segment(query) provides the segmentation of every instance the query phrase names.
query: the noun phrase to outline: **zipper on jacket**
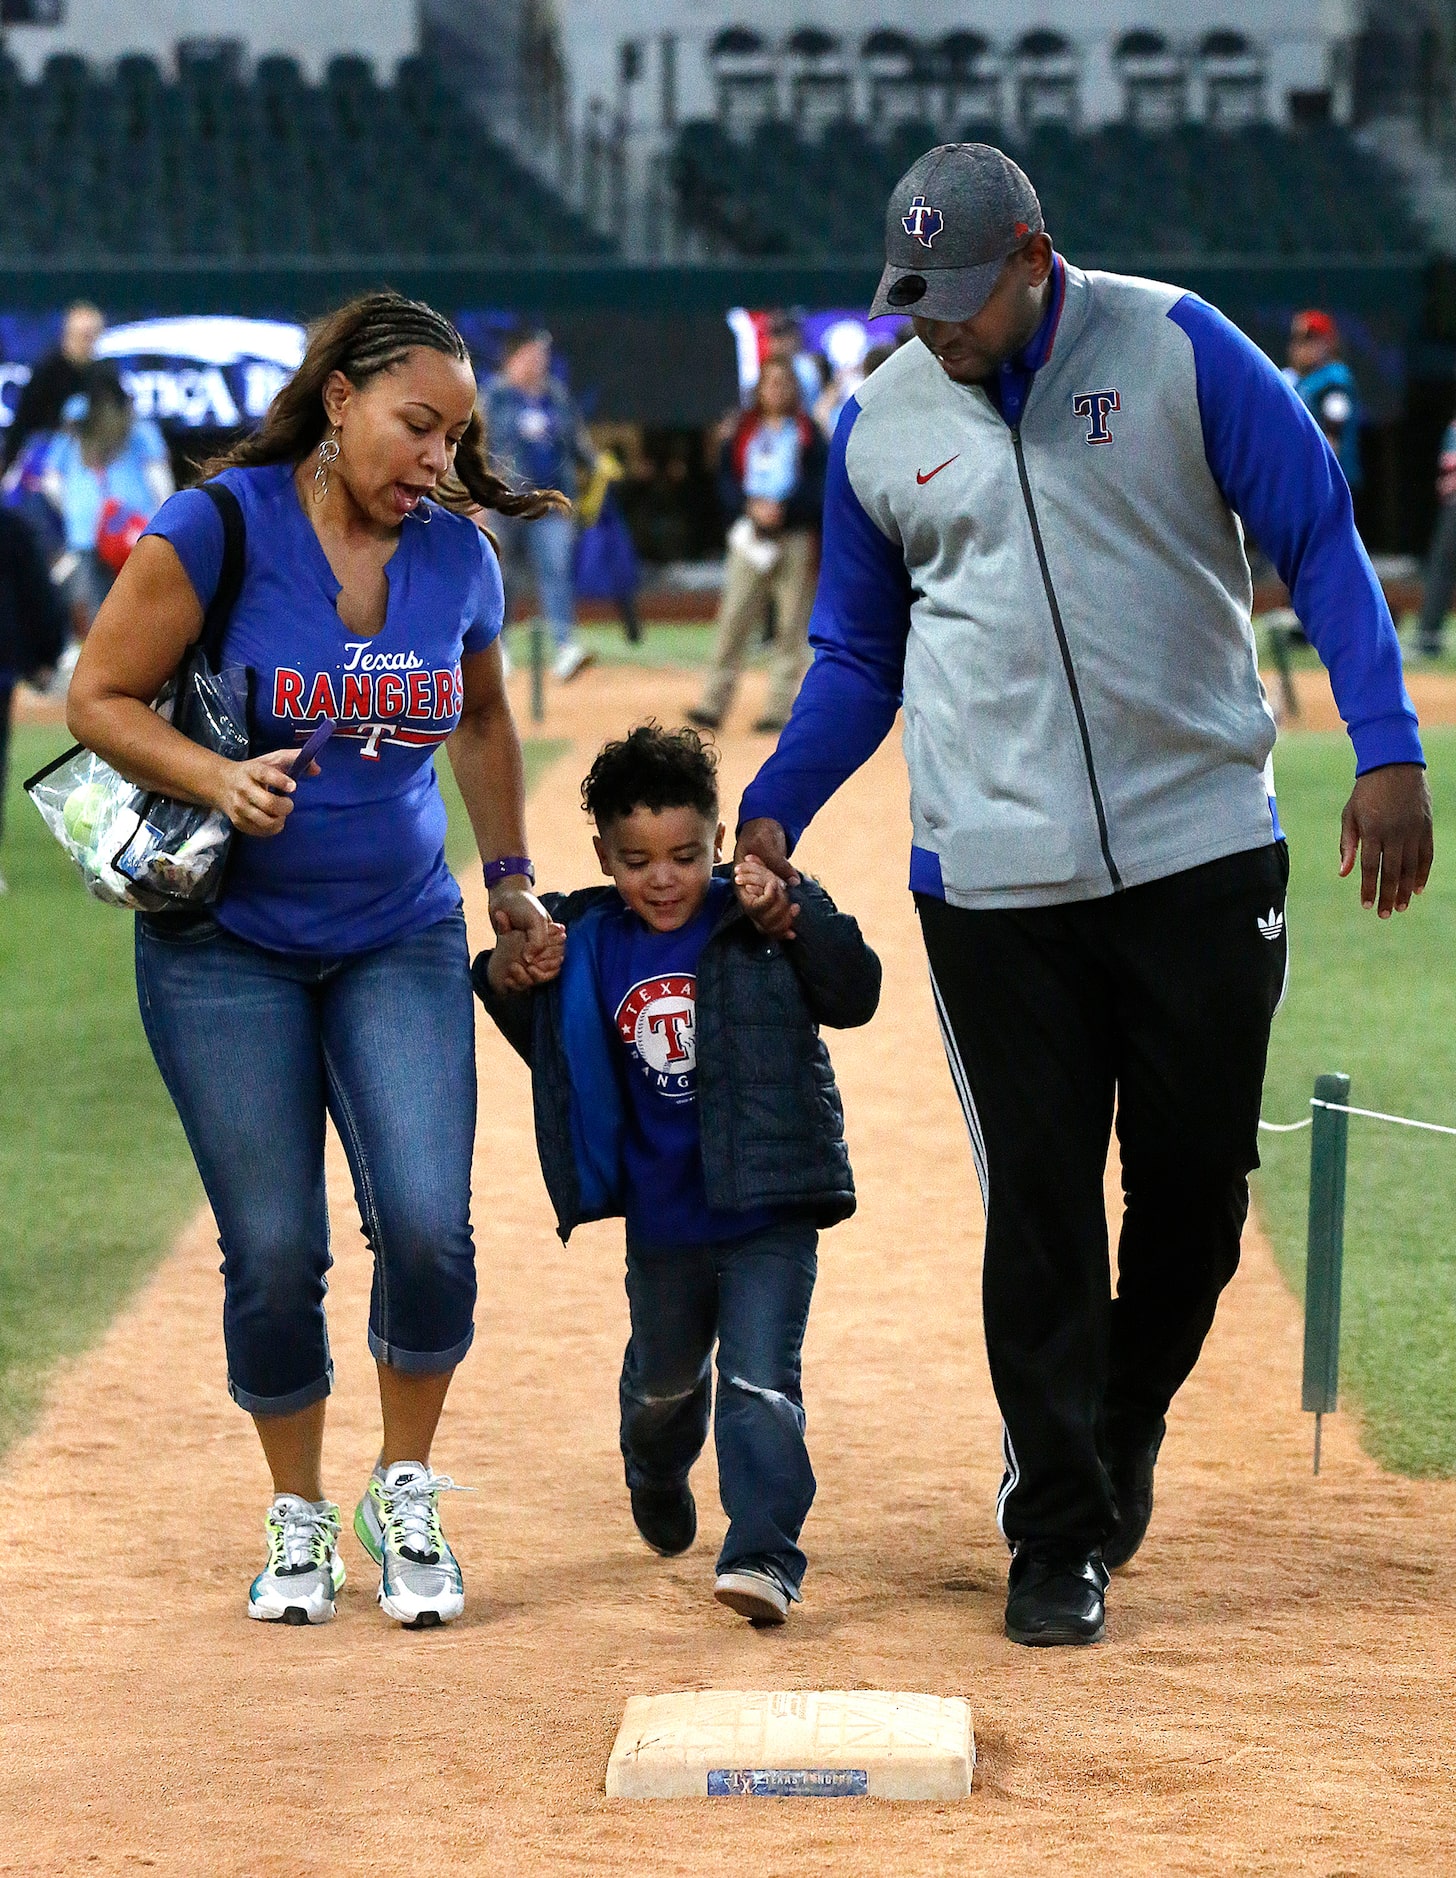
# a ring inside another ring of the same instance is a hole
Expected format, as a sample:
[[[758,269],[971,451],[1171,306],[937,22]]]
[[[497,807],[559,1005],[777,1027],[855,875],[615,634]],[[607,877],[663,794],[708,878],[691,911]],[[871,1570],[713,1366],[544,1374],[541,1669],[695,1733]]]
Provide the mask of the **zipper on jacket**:
[[[1011,432],[1020,483],[1040,570],[1079,731],[1098,828],[1101,852],[1115,892],[1122,890],[1123,882],[1111,852],[1106,814],[1096,773],[1088,725],[1059,605],[1050,572],[1027,470],[1019,424]]]

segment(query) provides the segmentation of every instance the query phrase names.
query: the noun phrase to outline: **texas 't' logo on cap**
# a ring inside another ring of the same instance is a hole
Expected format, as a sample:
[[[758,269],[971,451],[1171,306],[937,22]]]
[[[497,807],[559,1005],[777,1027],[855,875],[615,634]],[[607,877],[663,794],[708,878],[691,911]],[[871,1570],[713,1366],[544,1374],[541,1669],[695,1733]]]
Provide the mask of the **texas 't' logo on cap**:
[[[943,214],[938,208],[928,205],[925,196],[918,194],[913,198],[910,209],[900,220],[906,234],[928,249],[932,246],[934,239],[944,230],[945,222]]]

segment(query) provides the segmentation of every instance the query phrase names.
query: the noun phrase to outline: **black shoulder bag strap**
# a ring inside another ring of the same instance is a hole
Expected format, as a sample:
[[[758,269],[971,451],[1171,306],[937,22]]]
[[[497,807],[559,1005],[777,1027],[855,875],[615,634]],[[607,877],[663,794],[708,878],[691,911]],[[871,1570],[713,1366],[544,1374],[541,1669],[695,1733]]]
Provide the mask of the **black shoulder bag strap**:
[[[220,668],[226,631],[242,587],[245,570],[246,530],[241,507],[232,491],[219,481],[209,481],[198,485],[217,510],[224,532],[223,552],[218,583],[206,610],[196,649],[200,651],[214,670]]]

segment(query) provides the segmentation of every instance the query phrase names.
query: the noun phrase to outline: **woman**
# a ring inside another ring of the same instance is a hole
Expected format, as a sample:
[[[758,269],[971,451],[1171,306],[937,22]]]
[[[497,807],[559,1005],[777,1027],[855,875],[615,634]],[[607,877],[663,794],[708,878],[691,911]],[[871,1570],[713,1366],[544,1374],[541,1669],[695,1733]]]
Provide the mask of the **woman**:
[[[154,422],[137,420],[128,395],[108,367],[92,367],[82,390],[72,395],[63,410],[64,426],[52,439],[45,456],[41,488],[63,518],[68,565],[63,587],[76,636],[83,639],[130,548],[175,487],[165,442]]]
[[[331,1371],[323,1306],[329,1258],[324,1176],[325,1110],[338,1125],[376,1265],[369,1328],[383,1411],[382,1456],[355,1515],[355,1533],[381,1567],[379,1600],[387,1615],[418,1625],[447,1622],[464,1608],[460,1569],[439,1527],[438,1493],[454,1483],[430,1470],[430,1449],[453,1371],[471,1344],[475,1280],[468,1198],[476,1097],[468,954],[459,891],[444,862],[445,813],[432,766],[444,741],[485,862],[494,926],[523,933],[528,961],[554,934],[529,886],[521,749],[501,679],[501,577],[491,544],[469,517],[483,508],[534,517],[563,505],[556,492],[514,493],[488,470],[467,347],[441,314],[391,293],[354,300],[315,329],[298,374],[277,396],[261,428],[211,469],[238,500],[246,525],[245,579],[226,634],[225,663],[249,667],[252,757],[228,763],[177,734],[147,706],[197,636],[222,563],[223,524],[206,494],[188,490],[167,502],[123,569],[88,638],[69,693],[72,732],[140,784],[224,810],[237,832],[226,886],[213,914],[192,920],[138,918],[137,973],[143,1024],[182,1119],[221,1231],[229,1392],[254,1418],[276,1490],[267,1518],[268,1563],[250,1587],[249,1615],[294,1623],[327,1621],[345,1573],[338,1555],[339,1509],[323,1495],[320,1454]],[[289,775],[300,743],[327,716],[339,730],[304,777]]]
[[[808,624],[814,596],[827,450],[821,435],[803,410],[797,376],[790,360],[771,356],[762,367],[753,405],[723,448],[719,490],[726,511],[733,516],[713,659],[700,703],[685,714],[698,726],[716,731],[730,706],[745,655],[764,625],[770,601],[775,611],[774,657],[768,703],[754,731],[775,734],[784,726],[809,663]]]

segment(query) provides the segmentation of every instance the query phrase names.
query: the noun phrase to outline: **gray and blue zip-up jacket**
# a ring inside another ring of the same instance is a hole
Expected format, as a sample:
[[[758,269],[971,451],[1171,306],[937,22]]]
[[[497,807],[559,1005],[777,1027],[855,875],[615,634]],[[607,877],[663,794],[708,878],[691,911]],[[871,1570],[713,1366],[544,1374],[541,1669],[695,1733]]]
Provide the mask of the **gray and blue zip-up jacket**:
[[[733,898],[702,951],[697,970],[697,1049],[699,1117],[706,1196],[713,1208],[745,1212],[767,1206],[804,1210],[821,1229],[850,1217],[856,1204],[840,1097],[819,1025],[847,1028],[868,1024],[878,1006],[882,966],[852,917],[840,911],[819,883],[806,879],[793,892],[800,909],[794,940],[782,942],[759,933]],[[565,963],[558,979],[527,993],[500,993],[488,981],[490,952],[479,953],[471,968],[474,987],[500,1031],[531,1067],[537,1148],[563,1242],[579,1223],[622,1215],[627,1201],[622,1143],[627,1120],[618,1047],[607,1017],[586,927],[621,902],[614,886],[541,896],[545,907],[568,931]]]
[[[1323,662],[1355,748],[1357,771],[1424,760],[1390,613],[1355,529],[1348,487],[1320,430],[1273,363],[1213,307],[1171,285],[1068,267],[1057,257],[1048,312],[1028,349],[986,386],[955,384],[919,340],[901,347],[846,405],[829,452],[821,579],[811,624],[815,659],[778,746],[744,796],[740,818],[772,817],[795,842],[816,811],[885,738],[903,701],[913,829],[910,886],[970,909],[1046,905],[1097,897],[1277,839],[1270,759],[1276,730],[1257,671],[1244,527],[1272,559]]]

